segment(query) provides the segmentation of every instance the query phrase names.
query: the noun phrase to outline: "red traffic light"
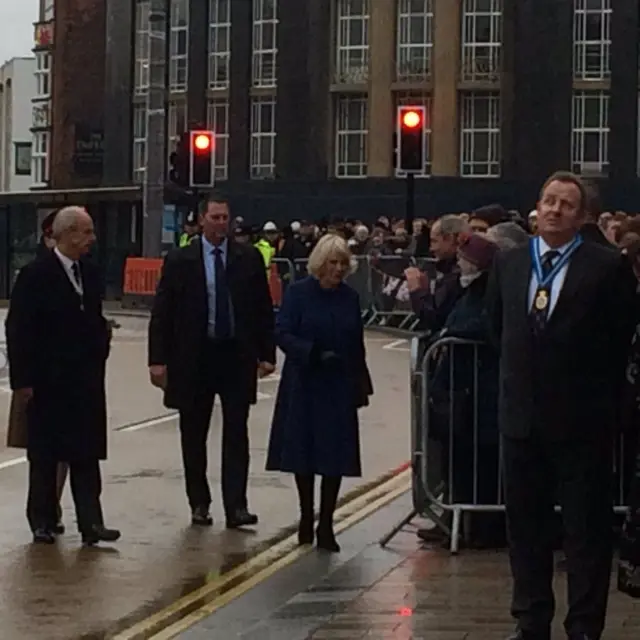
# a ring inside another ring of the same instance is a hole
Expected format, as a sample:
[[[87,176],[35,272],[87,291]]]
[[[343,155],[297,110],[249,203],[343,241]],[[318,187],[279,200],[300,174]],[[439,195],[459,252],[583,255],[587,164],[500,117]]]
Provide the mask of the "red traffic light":
[[[412,110],[403,111],[402,115],[402,119],[401,121],[404,128],[414,129],[422,125],[422,114],[417,110],[410,109]]]
[[[206,134],[198,134],[194,136],[193,144],[195,148],[200,151],[207,151],[211,148],[212,144],[212,140],[210,135]]]

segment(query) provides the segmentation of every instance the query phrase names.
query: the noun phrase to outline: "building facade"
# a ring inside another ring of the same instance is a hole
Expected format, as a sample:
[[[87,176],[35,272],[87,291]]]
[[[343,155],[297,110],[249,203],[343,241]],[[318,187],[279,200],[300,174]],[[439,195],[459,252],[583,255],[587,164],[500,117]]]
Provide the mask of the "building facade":
[[[396,105],[410,103],[427,106],[425,176],[473,178],[535,178],[553,165],[593,176],[637,175],[637,70],[628,60],[637,60],[638,4],[635,0],[317,0],[168,0],[167,153],[185,127],[206,125],[217,132],[216,176],[220,180],[309,180],[394,177],[394,141]],[[131,19],[107,22],[116,31],[107,38],[115,46],[108,54],[108,95],[124,98],[128,86],[130,99],[121,101],[112,127],[129,121],[128,162],[116,162],[131,169],[119,179],[143,180],[145,168],[145,103],[149,80],[149,0],[110,0],[108,10]]]
[[[0,67],[0,193],[28,191],[32,184],[32,167],[31,106],[32,98],[35,93],[36,78],[35,73],[36,66],[34,58],[14,58]]]

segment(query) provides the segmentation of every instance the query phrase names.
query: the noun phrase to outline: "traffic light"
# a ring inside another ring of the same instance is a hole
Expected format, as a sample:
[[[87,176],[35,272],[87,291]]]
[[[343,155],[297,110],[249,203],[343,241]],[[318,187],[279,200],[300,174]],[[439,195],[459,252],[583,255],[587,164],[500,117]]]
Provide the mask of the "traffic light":
[[[424,166],[424,138],[426,111],[424,106],[399,106],[397,112],[397,155],[398,159],[397,166],[398,170],[408,173],[422,173]]]
[[[188,132],[189,140],[188,148],[189,150],[189,187],[204,187],[209,188],[213,186],[214,182],[214,173],[215,135],[213,131],[196,130]]]

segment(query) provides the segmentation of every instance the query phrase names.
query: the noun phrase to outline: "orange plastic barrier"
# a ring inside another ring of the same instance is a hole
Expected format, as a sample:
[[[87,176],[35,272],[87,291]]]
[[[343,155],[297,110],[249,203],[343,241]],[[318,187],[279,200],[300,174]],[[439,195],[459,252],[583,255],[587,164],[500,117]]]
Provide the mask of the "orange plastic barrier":
[[[269,286],[273,307],[278,307],[282,304],[283,291],[282,282],[280,278],[276,264],[271,264],[269,275]]]
[[[158,282],[160,278],[163,263],[163,259],[135,258],[127,258],[125,265],[123,293],[126,295],[147,296],[151,296],[155,295]]]

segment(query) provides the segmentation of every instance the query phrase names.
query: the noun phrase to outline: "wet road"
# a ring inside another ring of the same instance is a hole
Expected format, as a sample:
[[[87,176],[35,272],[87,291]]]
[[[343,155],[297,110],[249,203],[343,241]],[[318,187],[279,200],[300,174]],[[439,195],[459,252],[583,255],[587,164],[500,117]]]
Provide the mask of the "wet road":
[[[376,543],[392,522],[400,518],[410,507],[409,495],[404,496],[345,532],[339,539],[344,551],[337,557],[328,558],[312,552],[294,564],[279,572],[219,611],[175,636],[179,640],[207,640],[227,638],[244,640],[502,640],[510,635],[515,625],[509,616],[510,574],[506,552],[463,552],[457,557],[451,557],[447,551],[419,547],[414,531],[409,528],[398,535],[385,550]],[[640,638],[640,603],[618,593],[612,581],[608,623],[604,638],[608,640],[628,640]],[[555,587],[559,602],[552,640],[566,640],[561,624],[566,611],[565,578],[558,574]]]
[[[69,530],[57,548],[33,548],[24,516],[26,472],[22,451],[4,448],[6,420],[0,418],[0,569],[0,639],[5,640],[60,640],[108,638],[115,632],[176,599],[252,555],[297,520],[296,499],[290,477],[264,472],[269,423],[278,378],[260,383],[260,399],[252,413],[250,425],[252,462],[249,493],[250,505],[262,519],[255,532],[226,532],[223,527],[219,485],[219,450],[221,418],[219,408],[214,414],[209,446],[215,525],[213,530],[192,530],[188,525],[189,515],[184,494],[176,420],[162,405],[160,393],[148,385],[146,366],[146,319],[119,316],[122,327],[117,329],[108,368],[108,391],[110,436],[109,459],[103,466],[103,503],[107,524],[121,528],[124,537],[114,548],[87,550],[80,548],[70,496],[66,492],[64,520]],[[345,491],[379,476],[407,460],[409,450],[408,351],[405,343],[375,334],[367,337],[370,365],[377,392],[369,408],[362,412],[361,431],[364,478],[346,483]],[[6,380],[0,370],[0,417],[8,414],[9,397]]]

